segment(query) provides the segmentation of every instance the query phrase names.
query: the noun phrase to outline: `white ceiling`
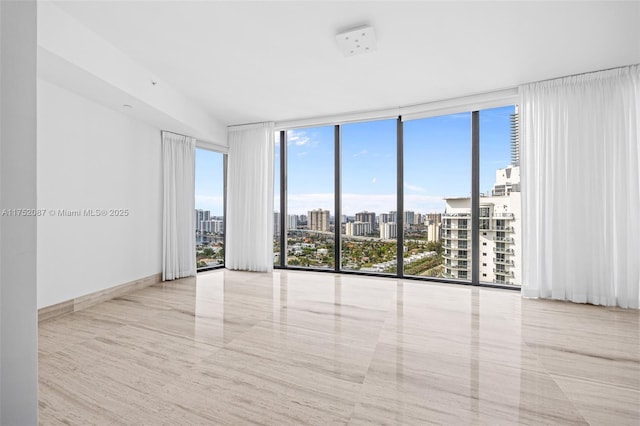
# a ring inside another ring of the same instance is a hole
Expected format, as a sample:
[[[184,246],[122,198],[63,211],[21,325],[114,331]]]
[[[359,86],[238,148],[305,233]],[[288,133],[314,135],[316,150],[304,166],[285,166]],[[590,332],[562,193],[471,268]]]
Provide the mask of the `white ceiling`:
[[[65,11],[163,80],[174,86],[226,124],[274,121],[395,107],[446,99],[515,86],[524,83],[640,62],[640,2],[541,2],[425,1],[331,2],[159,1],[55,1]],[[335,36],[339,31],[365,24],[374,26],[378,42],[375,53],[344,58],[337,47]]]

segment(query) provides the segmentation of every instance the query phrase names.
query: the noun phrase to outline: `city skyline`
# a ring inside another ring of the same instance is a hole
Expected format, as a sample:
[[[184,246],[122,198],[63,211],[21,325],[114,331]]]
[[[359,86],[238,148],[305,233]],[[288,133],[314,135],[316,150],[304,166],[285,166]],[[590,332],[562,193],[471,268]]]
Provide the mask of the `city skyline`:
[[[446,197],[470,197],[471,178],[470,113],[461,113],[404,122],[405,155],[404,160],[404,209],[424,213],[444,211]],[[360,211],[386,212],[396,210],[396,119],[346,124],[342,126],[342,214],[353,215]],[[288,130],[287,135],[288,163],[288,214],[304,214],[319,207],[334,213],[334,172],[333,125],[313,128]],[[509,116],[514,113],[514,105],[480,111],[481,156],[480,187],[482,193],[489,193],[495,180],[495,171],[510,164],[509,140],[510,136]],[[223,215],[222,154],[206,150],[196,149],[196,208],[209,210],[216,216]],[[279,139],[276,137],[274,189],[274,210],[279,210]]]

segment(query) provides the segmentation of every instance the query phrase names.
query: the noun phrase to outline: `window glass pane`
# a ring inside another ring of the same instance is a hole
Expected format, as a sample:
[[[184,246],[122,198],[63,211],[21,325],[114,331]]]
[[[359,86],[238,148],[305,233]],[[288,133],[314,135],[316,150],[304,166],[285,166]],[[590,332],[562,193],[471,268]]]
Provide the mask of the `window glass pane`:
[[[334,249],[334,158],[334,126],[287,130],[287,172],[288,176],[287,213],[287,265],[292,266],[314,268],[335,268]]]
[[[515,105],[480,111],[480,182],[481,228],[480,239],[481,245],[486,245],[487,256],[483,259],[488,261],[480,267],[480,276],[482,282],[512,285],[520,285],[521,226],[519,148],[517,129],[518,122]]]
[[[196,149],[195,176],[195,221],[196,243],[196,259],[198,269],[220,265],[224,265],[224,154],[204,149]]]
[[[275,132],[274,137],[275,144],[274,155],[274,222],[273,229],[274,233],[273,238],[273,257],[274,265],[280,265],[280,258],[281,254],[280,243],[281,224],[280,215],[280,165],[281,158],[280,153],[280,132]]]
[[[404,244],[404,275],[423,276],[467,280],[471,279],[471,113],[456,114],[408,121],[404,123]]]
[[[396,142],[397,124],[395,119],[343,125],[341,129],[342,143],[342,217],[341,223],[342,245],[342,269],[381,273],[396,273],[397,269],[396,261],[397,251],[395,213],[397,206],[397,146]]]

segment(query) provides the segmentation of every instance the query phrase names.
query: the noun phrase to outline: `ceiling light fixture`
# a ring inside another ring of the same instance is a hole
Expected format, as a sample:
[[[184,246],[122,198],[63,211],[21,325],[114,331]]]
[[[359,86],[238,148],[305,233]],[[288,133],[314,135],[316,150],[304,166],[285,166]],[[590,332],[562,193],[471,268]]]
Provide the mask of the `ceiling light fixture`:
[[[376,48],[376,42],[374,29],[370,26],[363,26],[340,33],[336,37],[339,48],[346,57],[373,52]]]

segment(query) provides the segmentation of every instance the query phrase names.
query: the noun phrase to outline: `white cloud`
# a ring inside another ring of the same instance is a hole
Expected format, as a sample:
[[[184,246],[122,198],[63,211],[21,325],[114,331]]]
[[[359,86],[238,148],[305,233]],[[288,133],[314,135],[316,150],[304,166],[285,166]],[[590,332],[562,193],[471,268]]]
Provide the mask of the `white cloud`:
[[[199,194],[195,193],[195,208],[198,209],[208,210],[212,212],[213,215],[223,215],[223,196],[214,196]]]
[[[357,212],[365,210],[371,211],[377,214],[396,210],[397,203],[395,194],[354,194],[344,193],[342,200],[342,213],[348,215],[353,215]],[[308,211],[319,208],[331,211],[332,216],[334,213],[334,197],[333,193],[316,193],[312,194],[289,194],[288,201],[289,214],[307,214]],[[427,195],[409,194],[404,197],[405,210],[409,210],[422,213],[439,212],[443,212],[445,206],[444,197]]]
[[[417,185],[413,185],[409,183],[405,183],[404,186],[406,189],[417,192],[424,192],[424,188],[421,187]]]
[[[353,157],[357,157],[368,154],[368,151],[365,149],[362,150],[357,153],[353,155]]]
[[[303,157],[305,156],[309,153],[305,152],[301,152],[296,154],[298,155],[296,156]]]
[[[287,134],[287,140],[289,144],[294,144],[297,146],[303,146],[308,144],[311,142],[311,138],[307,135],[305,131],[301,130],[290,130]]]
[[[373,177],[372,182],[374,185],[376,183],[377,179],[376,177]]]

